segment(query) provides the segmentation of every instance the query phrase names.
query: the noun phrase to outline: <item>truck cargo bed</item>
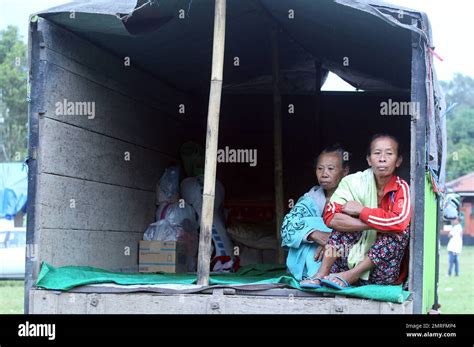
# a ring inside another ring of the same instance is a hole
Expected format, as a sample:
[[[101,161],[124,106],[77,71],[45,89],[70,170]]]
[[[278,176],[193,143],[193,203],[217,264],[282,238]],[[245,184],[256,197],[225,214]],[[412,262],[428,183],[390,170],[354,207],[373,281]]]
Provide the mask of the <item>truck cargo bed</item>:
[[[165,294],[136,292],[110,293],[110,288],[95,288],[87,285],[79,290],[84,292],[60,292],[48,290],[34,289],[30,290],[30,313],[53,314],[409,314],[413,313],[413,304],[411,300],[398,304],[377,301],[336,296],[330,297],[305,293],[297,290],[287,289],[274,289],[243,294],[233,290],[217,289],[211,290],[207,293],[193,294]]]

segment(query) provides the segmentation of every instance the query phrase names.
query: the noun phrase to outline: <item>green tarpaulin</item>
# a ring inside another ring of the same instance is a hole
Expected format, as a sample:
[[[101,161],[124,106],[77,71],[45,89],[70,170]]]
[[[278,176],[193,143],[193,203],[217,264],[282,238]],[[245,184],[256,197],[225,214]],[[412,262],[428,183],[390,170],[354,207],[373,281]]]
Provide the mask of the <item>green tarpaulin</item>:
[[[103,283],[114,283],[120,285],[180,284],[196,284],[196,274],[154,274],[132,273],[116,273],[97,268],[76,266],[67,266],[56,268],[47,263],[43,263],[36,285],[41,288],[52,290],[66,291],[78,286]],[[298,281],[286,272],[285,267],[272,265],[261,264],[242,267],[238,272],[210,276],[210,285],[279,284],[285,284],[291,287],[301,290]],[[367,299],[397,303],[405,302],[410,294],[399,286],[366,285],[366,286],[349,288],[342,291],[325,288],[313,289],[304,291],[320,293],[330,293]]]

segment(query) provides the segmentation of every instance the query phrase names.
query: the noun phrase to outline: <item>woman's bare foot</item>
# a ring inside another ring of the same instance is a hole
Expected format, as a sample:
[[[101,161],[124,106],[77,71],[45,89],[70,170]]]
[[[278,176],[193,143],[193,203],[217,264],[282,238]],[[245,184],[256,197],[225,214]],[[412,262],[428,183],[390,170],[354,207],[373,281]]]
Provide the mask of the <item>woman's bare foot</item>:
[[[321,285],[321,278],[319,276],[315,275],[315,276],[309,278],[303,279],[305,280],[300,281],[300,285],[303,284],[303,285],[307,284],[316,285]]]

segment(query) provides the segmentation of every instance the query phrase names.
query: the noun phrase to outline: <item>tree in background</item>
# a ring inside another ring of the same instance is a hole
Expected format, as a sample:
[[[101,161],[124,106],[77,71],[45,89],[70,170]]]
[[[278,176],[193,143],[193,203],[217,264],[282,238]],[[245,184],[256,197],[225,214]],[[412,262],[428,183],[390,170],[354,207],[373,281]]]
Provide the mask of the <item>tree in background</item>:
[[[448,143],[447,172],[447,179],[451,180],[474,171],[474,108],[461,107],[448,117],[447,121]]]
[[[453,111],[447,115],[448,156],[447,159],[447,180],[452,180],[468,173],[474,171],[474,78],[460,74],[455,74],[453,80],[446,82],[440,82],[446,95],[447,105],[457,104]]]
[[[0,161],[19,161],[24,159],[27,154],[27,68],[26,44],[20,39],[18,28],[13,26],[9,26],[4,30],[0,31]]]
[[[456,73],[451,81],[447,82],[441,80],[441,84],[445,93],[447,105],[455,103],[465,106],[469,108],[474,108],[474,79],[468,76],[465,76],[459,73]]]

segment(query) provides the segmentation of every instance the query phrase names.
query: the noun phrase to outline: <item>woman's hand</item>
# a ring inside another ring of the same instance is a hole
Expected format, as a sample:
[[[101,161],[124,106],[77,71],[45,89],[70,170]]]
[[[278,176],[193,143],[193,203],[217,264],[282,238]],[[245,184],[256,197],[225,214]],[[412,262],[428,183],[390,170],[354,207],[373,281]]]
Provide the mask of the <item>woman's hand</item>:
[[[324,251],[325,247],[320,245],[316,248],[315,256],[314,254],[314,260],[317,261],[322,261],[324,253]]]
[[[313,230],[311,234],[309,235],[308,239],[317,243],[320,245],[325,245],[328,239],[329,239],[330,233],[326,232],[319,231],[317,230]]]
[[[359,203],[354,201],[350,201],[343,205],[342,212],[348,215],[358,218],[361,212],[364,207]]]

